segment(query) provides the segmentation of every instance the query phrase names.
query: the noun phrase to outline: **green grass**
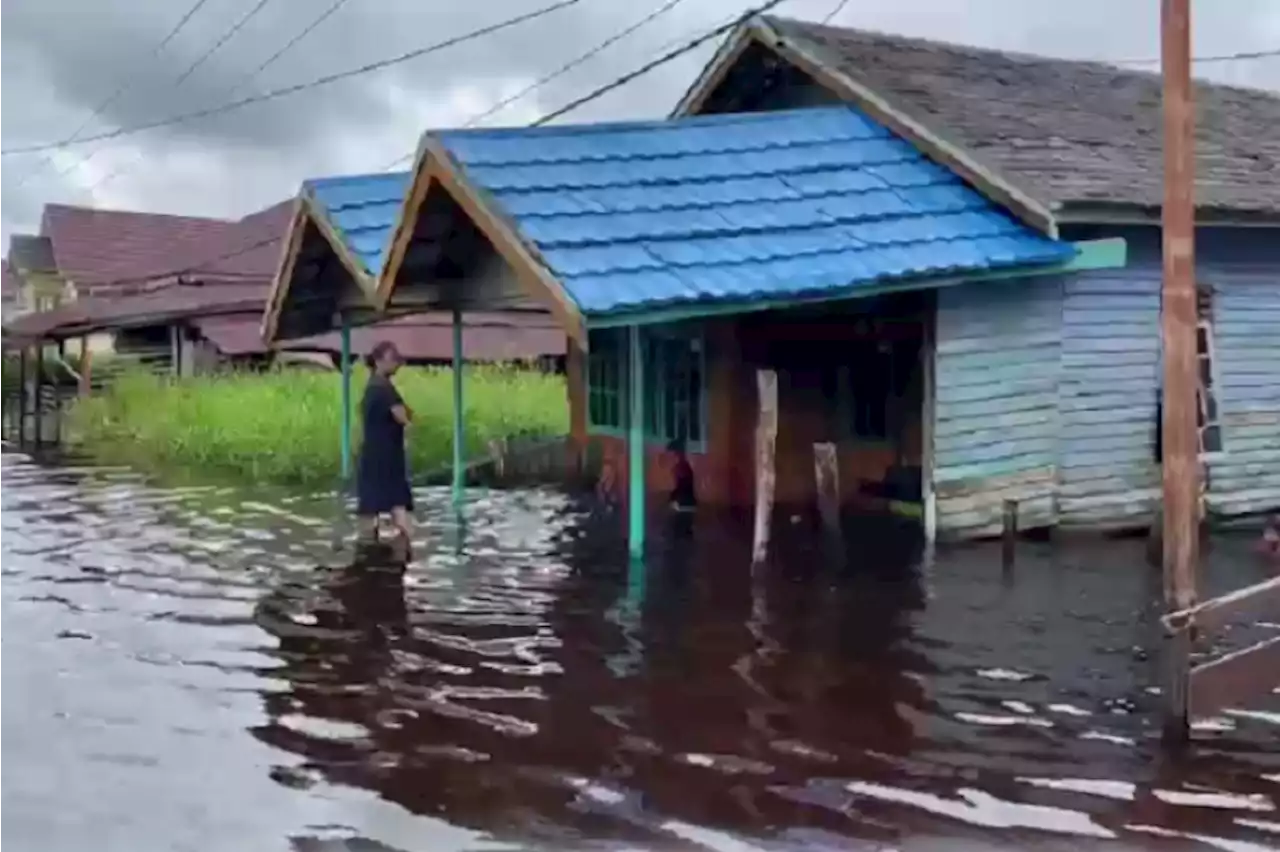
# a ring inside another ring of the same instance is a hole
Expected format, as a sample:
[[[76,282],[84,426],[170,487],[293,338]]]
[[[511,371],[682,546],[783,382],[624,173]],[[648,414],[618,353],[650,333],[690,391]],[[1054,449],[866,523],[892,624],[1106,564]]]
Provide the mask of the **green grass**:
[[[77,402],[70,412],[69,433],[75,447],[102,461],[126,464],[154,473],[198,474],[276,484],[331,484],[338,475],[340,451],[340,378],[336,372],[284,370],[261,373],[227,373],[177,380],[141,373],[126,374],[102,392]],[[469,459],[486,453],[488,440],[519,435],[557,437],[569,429],[564,377],[508,366],[473,366],[464,371],[465,451]],[[416,417],[408,432],[411,473],[417,478],[448,466],[452,458],[452,373],[446,368],[404,368],[397,374],[395,383]],[[356,447],[359,441],[359,403],[366,377],[361,371],[353,378],[352,398]]]

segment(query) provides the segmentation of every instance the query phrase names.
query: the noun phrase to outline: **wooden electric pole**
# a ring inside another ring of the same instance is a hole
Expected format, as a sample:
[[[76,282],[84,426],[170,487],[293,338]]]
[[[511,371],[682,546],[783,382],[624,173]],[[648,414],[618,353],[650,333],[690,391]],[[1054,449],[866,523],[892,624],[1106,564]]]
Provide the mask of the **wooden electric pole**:
[[[1162,445],[1163,507],[1163,583],[1166,610],[1183,610],[1196,603],[1199,535],[1199,466],[1197,340],[1194,197],[1195,116],[1191,79],[1190,0],[1162,0],[1161,28],[1162,38],[1164,193],[1162,216],[1163,279],[1162,288],[1163,387]],[[1169,641],[1164,736],[1172,742],[1184,742],[1188,735],[1188,683],[1191,631],[1183,631]]]

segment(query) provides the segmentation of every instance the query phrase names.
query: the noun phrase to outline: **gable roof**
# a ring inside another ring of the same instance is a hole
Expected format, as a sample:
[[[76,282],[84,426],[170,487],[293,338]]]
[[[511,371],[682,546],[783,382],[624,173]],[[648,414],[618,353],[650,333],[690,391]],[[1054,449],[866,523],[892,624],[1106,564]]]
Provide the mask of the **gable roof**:
[[[21,280],[16,271],[12,267],[9,261],[6,257],[2,262],[2,284],[0,284],[0,297],[7,303],[15,303],[19,298],[21,287]]]
[[[1066,262],[1077,254],[1074,246],[1044,237],[1018,222],[906,142],[849,105],[826,108],[694,117],[664,121],[428,133],[415,184],[438,185],[431,169],[450,169],[494,217],[509,224],[526,251],[542,265],[581,317],[602,320],[679,304],[776,304],[812,297],[847,297],[935,277]],[[388,282],[395,282],[394,260],[384,271],[380,298],[389,300]],[[419,208],[409,205],[399,227],[412,231]]]
[[[848,99],[854,90],[878,98],[940,142],[966,154],[1000,180],[1025,193],[1059,217],[1069,220],[1071,212],[1112,208],[1159,209],[1163,190],[1161,85],[1159,75],[1097,63],[1047,58],[767,17],[748,24],[743,31],[779,49],[805,55],[847,86],[837,94]],[[1196,81],[1197,125],[1197,206],[1203,211],[1231,215],[1280,217],[1280,97],[1267,92]]]
[[[167,277],[189,276],[210,279],[253,279],[265,282],[272,275],[288,222],[288,203],[275,205],[237,221],[220,219],[100,209],[54,204],[46,205],[40,231],[51,244],[54,259],[61,274],[89,292],[125,289]]]
[[[359,271],[372,279],[377,279],[386,256],[390,236],[401,209],[410,179],[408,171],[361,175],[317,178],[304,181],[303,192],[310,197],[320,213],[325,217]]]
[[[11,236],[8,259],[14,268],[29,272],[55,272],[57,268],[53,256],[51,243],[47,238],[33,235],[17,234]]]

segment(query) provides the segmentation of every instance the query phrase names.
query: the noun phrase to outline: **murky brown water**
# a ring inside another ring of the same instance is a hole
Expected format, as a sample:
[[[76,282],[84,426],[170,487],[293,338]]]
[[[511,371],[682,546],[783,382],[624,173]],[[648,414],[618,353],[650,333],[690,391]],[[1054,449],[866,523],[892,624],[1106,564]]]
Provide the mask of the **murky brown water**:
[[[471,504],[461,541],[442,493],[425,492],[419,560],[404,580],[330,567],[330,501],[211,488],[157,489],[119,471],[43,468],[6,453],[3,470],[3,814],[3,836],[14,850],[289,850],[365,852],[472,849],[753,850],[1212,848],[1234,851],[1280,848],[1280,720],[1275,706],[1230,714],[1203,727],[1196,752],[1180,760],[1161,758],[1155,737],[1155,621],[1146,604],[1156,589],[1138,542],[1023,548],[1015,577],[1003,580],[994,546],[942,552],[928,569],[898,569],[868,555],[852,573],[835,572],[800,554],[752,574],[743,535],[700,530],[688,550],[654,558],[646,574],[628,573],[616,538],[591,530],[564,497],[549,493],[492,494]],[[1245,539],[1215,541],[1209,585],[1226,590],[1262,576]]]

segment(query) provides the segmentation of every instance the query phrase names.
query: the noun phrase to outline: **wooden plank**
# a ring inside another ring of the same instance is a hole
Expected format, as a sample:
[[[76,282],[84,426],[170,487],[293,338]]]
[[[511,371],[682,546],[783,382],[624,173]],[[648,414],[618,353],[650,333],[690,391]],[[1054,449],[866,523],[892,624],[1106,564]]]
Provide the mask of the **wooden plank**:
[[[1280,615],[1280,575],[1268,580],[1163,616],[1162,622],[1168,632],[1174,633],[1193,627],[1202,632],[1212,632],[1235,621]]]
[[[1191,669],[1188,680],[1189,710],[1191,718],[1201,718],[1215,714],[1224,708],[1236,706],[1255,698],[1269,694],[1280,682],[1280,635],[1265,640],[1212,661],[1200,664]]]
[[[763,562],[767,555],[776,482],[775,459],[776,439],[778,427],[778,412],[777,373],[770,370],[759,370],[757,374],[759,401],[759,417],[757,431],[756,466],[756,500],[753,539],[753,562],[758,563]]]
[[[274,342],[278,331],[280,315],[291,287],[292,277],[307,225],[308,220],[303,200],[299,198],[295,203],[289,234],[267,299],[267,306],[260,331],[261,339],[268,345]]]

